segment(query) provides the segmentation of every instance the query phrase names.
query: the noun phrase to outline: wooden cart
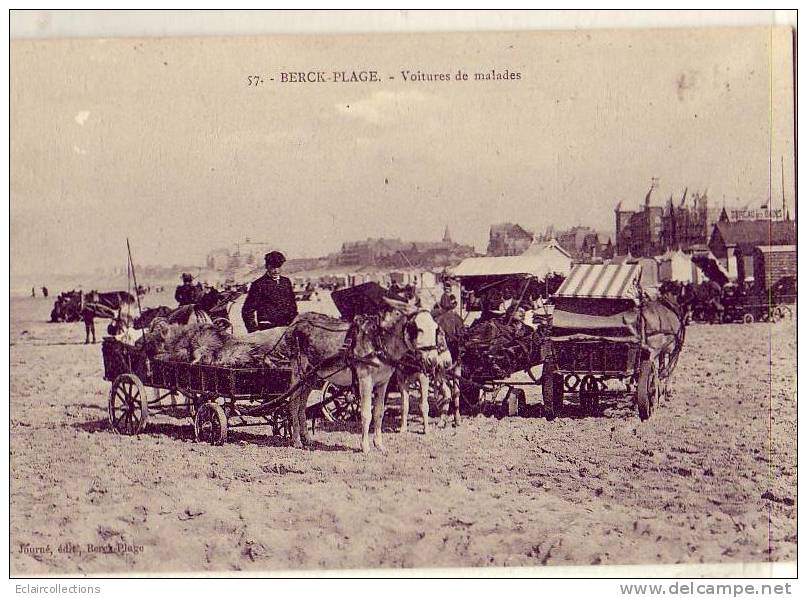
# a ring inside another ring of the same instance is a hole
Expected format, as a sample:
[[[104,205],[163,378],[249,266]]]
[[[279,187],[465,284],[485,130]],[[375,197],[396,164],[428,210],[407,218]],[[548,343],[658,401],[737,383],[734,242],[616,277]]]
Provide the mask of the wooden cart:
[[[633,397],[640,419],[645,420],[650,417],[661,395],[667,394],[667,382],[674,369],[684,341],[684,326],[671,336],[668,343],[661,347],[648,342],[648,332],[642,313],[646,299],[640,285],[641,267],[637,264],[615,265],[577,265],[553,298],[551,349],[545,361],[543,380],[544,412],[547,419],[552,420],[562,410],[565,395],[576,394],[583,414],[598,413],[601,399],[610,395],[629,395]],[[612,381],[622,382],[622,390],[614,390],[608,385]]]
[[[144,352],[108,336],[102,343],[104,378],[111,383],[108,405],[108,417],[112,429],[120,434],[133,435],[143,431],[152,413],[163,413],[179,417],[190,417],[193,421],[196,440],[222,445],[227,439],[228,429],[246,426],[270,426],[274,434],[288,434],[288,402],[293,390],[290,385],[291,367],[239,368],[158,360],[149,358]],[[316,414],[321,409],[318,404],[309,408]],[[148,388],[154,389],[150,394]]]

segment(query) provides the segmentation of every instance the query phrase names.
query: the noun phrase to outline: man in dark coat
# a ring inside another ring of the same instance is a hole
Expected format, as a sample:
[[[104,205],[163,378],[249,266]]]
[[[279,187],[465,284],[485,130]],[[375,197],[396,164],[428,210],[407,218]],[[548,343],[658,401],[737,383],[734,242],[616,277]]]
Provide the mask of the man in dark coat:
[[[247,331],[251,332],[289,325],[298,313],[293,286],[289,278],[280,275],[280,271],[285,259],[282,253],[273,251],[265,255],[266,273],[251,284],[242,311],[242,315]]]
[[[199,297],[198,289],[192,284],[193,278],[191,274],[183,272],[182,277],[183,284],[176,287],[175,295],[175,299],[180,306],[195,304]]]

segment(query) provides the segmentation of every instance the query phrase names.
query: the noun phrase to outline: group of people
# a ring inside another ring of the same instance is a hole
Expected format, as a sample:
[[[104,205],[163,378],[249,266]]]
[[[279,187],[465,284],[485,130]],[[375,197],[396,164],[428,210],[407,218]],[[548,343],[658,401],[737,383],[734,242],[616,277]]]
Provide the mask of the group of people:
[[[250,285],[241,313],[247,331],[250,332],[288,326],[298,314],[298,310],[292,281],[281,273],[286,256],[276,250],[265,254],[265,273]],[[472,330],[494,320],[499,327],[507,326],[514,335],[531,334],[533,329],[526,323],[526,315],[534,306],[513,300],[505,312],[500,311],[504,299],[492,296],[484,303],[481,317],[471,326]],[[457,312],[458,299],[452,292],[450,281],[445,281],[443,287],[443,292],[431,313],[445,334],[449,350],[453,358],[457,359],[459,347],[466,330],[465,323]],[[182,285],[177,287],[175,297],[180,305],[199,302],[199,285],[193,285],[192,277],[185,273]],[[413,299],[415,294],[413,286],[402,287],[394,281],[389,289],[390,293],[406,299]]]

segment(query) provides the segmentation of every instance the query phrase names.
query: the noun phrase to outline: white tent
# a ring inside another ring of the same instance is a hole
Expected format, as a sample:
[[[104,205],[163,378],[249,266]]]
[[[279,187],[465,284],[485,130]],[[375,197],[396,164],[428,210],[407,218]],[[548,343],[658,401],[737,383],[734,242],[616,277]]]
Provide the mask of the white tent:
[[[513,256],[466,258],[453,270],[453,275],[459,277],[482,276],[522,275],[531,275],[541,279],[549,274],[556,273],[566,276],[571,270],[572,260],[568,253],[553,240],[541,246],[534,246],[522,255]],[[529,253],[533,248],[535,252]]]
[[[658,258],[659,262],[659,278],[661,281],[694,282],[697,280],[697,268],[692,261],[691,257],[682,251],[678,250],[666,254]]]
[[[558,253],[571,261],[571,254],[567,251],[554,238],[547,241],[541,241],[543,242],[534,241],[522,255],[539,255],[547,253]]]

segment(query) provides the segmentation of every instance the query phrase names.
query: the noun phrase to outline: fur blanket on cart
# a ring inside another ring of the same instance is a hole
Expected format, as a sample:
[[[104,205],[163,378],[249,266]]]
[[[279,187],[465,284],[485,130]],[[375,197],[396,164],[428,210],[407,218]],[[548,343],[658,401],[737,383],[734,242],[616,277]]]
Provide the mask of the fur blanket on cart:
[[[285,328],[277,328],[244,335],[233,335],[209,323],[171,324],[163,322],[135,342],[135,347],[145,351],[149,357],[162,360],[245,368],[265,366],[279,366],[287,362],[287,357],[283,354]]]

